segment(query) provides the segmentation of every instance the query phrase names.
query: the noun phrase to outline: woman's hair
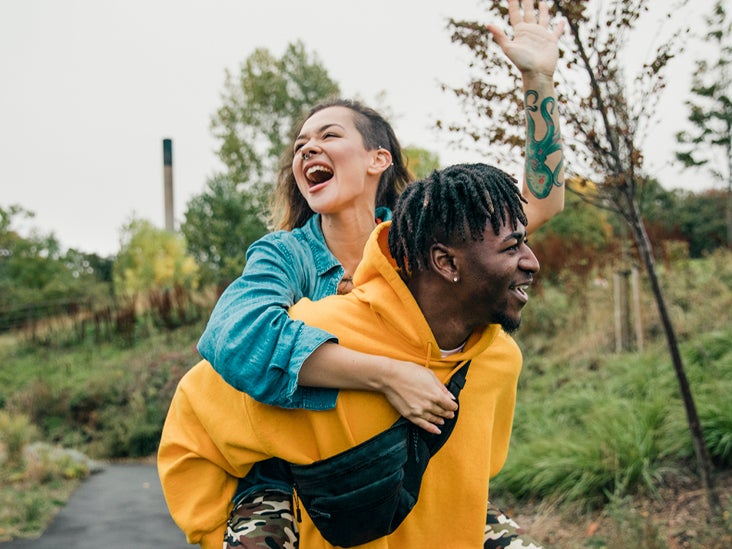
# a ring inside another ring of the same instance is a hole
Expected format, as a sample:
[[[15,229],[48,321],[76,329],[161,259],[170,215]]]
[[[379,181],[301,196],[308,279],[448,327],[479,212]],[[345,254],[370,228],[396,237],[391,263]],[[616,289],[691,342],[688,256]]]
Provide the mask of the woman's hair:
[[[411,172],[407,169],[400,144],[390,124],[376,111],[354,100],[334,98],[314,106],[298,124],[293,135],[293,140],[300,132],[306,121],[317,112],[330,107],[344,107],[352,110],[355,126],[363,138],[364,145],[367,150],[382,148],[387,150],[391,153],[393,165],[389,167],[382,173],[376,195],[376,206],[386,206],[392,210],[399,195],[413,179]],[[297,187],[292,169],[294,150],[292,146],[286,148],[281,156],[276,186],[272,195],[271,222],[272,228],[289,230],[303,226],[314,213]]]
[[[454,165],[442,170],[436,170],[429,176],[410,185],[400,197],[393,213],[393,218],[388,237],[390,251],[398,266],[406,276],[417,270],[427,270],[430,248],[435,243],[454,244],[459,241],[466,242],[468,238],[480,241],[489,223],[497,235],[502,225],[510,225],[515,229],[520,221],[525,226],[528,222],[522,206],[526,201],[521,194],[515,178],[495,167],[480,163]]]

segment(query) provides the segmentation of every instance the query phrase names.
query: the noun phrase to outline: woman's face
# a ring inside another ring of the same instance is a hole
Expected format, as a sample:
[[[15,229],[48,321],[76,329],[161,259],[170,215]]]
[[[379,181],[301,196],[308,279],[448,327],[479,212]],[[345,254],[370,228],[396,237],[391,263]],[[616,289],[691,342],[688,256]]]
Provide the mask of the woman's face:
[[[372,212],[380,174],[371,169],[377,150],[367,151],[364,145],[363,139],[354,122],[354,112],[347,107],[333,106],[321,110],[312,115],[304,124],[294,143],[294,155],[292,167],[297,186],[313,211],[323,214],[333,214],[342,212],[351,207],[362,205],[370,207]]]

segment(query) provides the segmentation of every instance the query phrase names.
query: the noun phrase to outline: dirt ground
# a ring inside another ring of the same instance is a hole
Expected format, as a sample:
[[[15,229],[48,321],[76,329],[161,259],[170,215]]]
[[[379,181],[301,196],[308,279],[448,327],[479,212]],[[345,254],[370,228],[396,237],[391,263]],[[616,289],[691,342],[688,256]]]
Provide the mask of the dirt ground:
[[[714,479],[722,505],[723,515],[718,522],[708,523],[706,498],[697,481],[686,480],[660,490],[657,498],[639,498],[624,502],[621,506],[592,513],[557,509],[544,504],[536,505],[522,503],[514,509],[507,508],[508,515],[512,517],[537,540],[545,544],[547,548],[562,549],[732,549],[732,471],[716,474]]]

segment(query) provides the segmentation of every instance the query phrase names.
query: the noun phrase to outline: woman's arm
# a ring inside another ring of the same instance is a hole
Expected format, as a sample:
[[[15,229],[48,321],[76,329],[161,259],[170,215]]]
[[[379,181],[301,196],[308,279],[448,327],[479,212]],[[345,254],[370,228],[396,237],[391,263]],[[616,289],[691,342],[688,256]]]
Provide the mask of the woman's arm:
[[[444,418],[452,418],[457,407],[454,397],[430,369],[417,364],[351,350],[336,344],[326,343],[315,350],[302,366],[299,377],[299,384],[345,389],[366,390],[383,393],[392,406],[404,417],[423,429],[436,434],[440,434],[439,425],[444,424]]]
[[[513,39],[509,39],[501,29],[493,24],[487,26],[496,42],[521,73],[525,103],[527,134],[525,152],[525,163],[523,193],[528,202],[525,208],[528,220],[527,232],[532,233],[564,208],[564,176],[562,142],[557,101],[553,78],[558,58],[558,40],[564,29],[564,20],[560,21],[553,30],[549,29],[548,7],[545,2],[538,2],[538,17],[534,14],[533,1],[525,2],[531,8],[521,11],[518,0],[508,0],[509,21],[513,29]]]
[[[381,392],[401,415],[430,432],[438,432],[444,418],[451,417],[457,407],[451,395],[431,370],[420,365],[354,351],[335,344],[336,339],[331,334],[290,319],[286,309],[303,297],[318,299],[333,292],[335,288],[324,287],[313,267],[299,257],[302,250],[288,232],[267,236],[250,246],[244,273],[222,295],[213,312],[198,347],[201,354],[230,385],[263,403],[288,408],[327,409],[335,405],[338,389],[355,389]]]
[[[198,351],[230,385],[263,403],[290,408],[328,409],[335,405],[337,391],[329,389],[298,388],[298,375],[302,363],[317,348],[326,341],[336,341],[335,337],[323,331],[292,320],[287,313],[288,308],[303,297],[319,298],[328,295],[313,266],[302,258],[307,251],[288,233],[273,233],[252,244],[247,253],[247,263],[242,275],[225,290],[216,305],[198,344]]]

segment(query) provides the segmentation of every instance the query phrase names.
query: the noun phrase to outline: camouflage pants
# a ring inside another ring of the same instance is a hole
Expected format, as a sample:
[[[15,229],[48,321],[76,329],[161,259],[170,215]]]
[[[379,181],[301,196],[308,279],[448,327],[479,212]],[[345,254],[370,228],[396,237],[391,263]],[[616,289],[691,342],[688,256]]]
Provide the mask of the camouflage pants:
[[[524,531],[518,524],[489,502],[486,523],[484,538],[484,549],[543,549],[541,545],[526,535]]]
[[[291,506],[291,496],[278,491],[264,491],[238,503],[230,515],[223,545],[224,549],[238,548],[291,549],[298,549],[298,532]],[[542,549],[541,545],[527,537],[519,526],[496,507],[489,503],[484,538],[484,549]]]
[[[261,492],[243,500],[235,506],[228,520],[223,546],[224,549],[236,548],[253,549],[259,548],[268,549],[298,549],[298,532],[291,505],[292,495],[270,490]]]

